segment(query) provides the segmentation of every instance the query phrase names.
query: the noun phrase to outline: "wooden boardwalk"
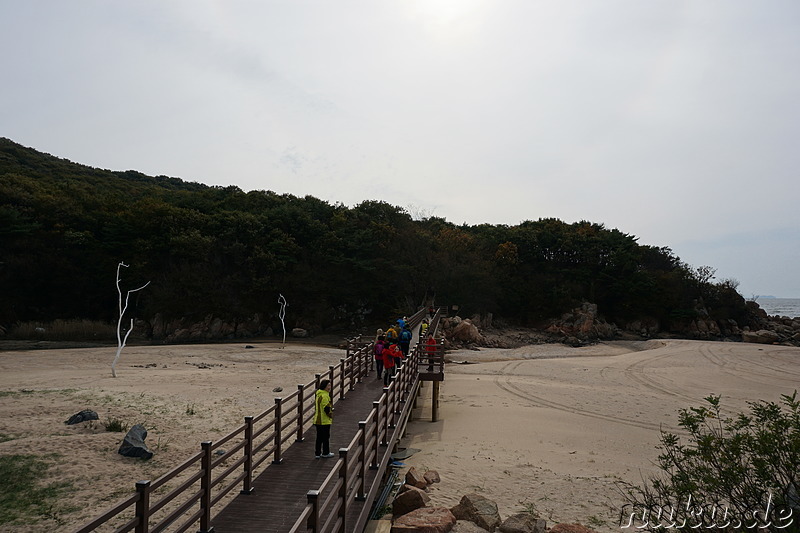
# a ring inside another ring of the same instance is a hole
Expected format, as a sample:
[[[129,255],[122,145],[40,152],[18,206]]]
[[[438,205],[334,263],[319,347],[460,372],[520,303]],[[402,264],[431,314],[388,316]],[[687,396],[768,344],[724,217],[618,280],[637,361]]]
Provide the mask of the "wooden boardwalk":
[[[314,459],[315,428],[311,428],[300,442],[295,441],[283,451],[281,464],[270,464],[253,482],[253,491],[249,494],[240,494],[211,520],[215,533],[249,532],[266,533],[284,533],[290,530],[307,504],[307,492],[318,488],[329,474],[338,457],[339,449],[348,446],[358,431],[358,423],[366,418],[383,392],[383,381],[377,379],[374,369],[351,391],[347,391],[344,399],[335,399],[335,416],[331,434],[331,452],[335,453],[337,457],[326,459]],[[347,532],[351,528],[364,506],[373,503],[354,501],[349,511]],[[367,485],[372,483],[377,471],[368,469]],[[322,499],[328,495],[319,495]]]

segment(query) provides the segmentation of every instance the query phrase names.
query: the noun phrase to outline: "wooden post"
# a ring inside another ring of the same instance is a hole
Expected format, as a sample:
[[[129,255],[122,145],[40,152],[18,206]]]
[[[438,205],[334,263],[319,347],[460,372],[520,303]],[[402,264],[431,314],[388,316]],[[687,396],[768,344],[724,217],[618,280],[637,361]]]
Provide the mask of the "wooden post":
[[[436,422],[438,419],[438,405],[439,387],[440,381],[433,381],[432,394],[432,422]]]
[[[308,529],[313,533],[317,533],[321,525],[320,522],[319,496],[320,494],[318,490],[309,490],[307,493],[307,497],[308,503],[312,505],[312,512],[308,522]]]
[[[212,441],[205,441],[201,443],[203,454],[201,461],[201,466],[203,474],[200,479],[201,483],[200,512],[200,529],[197,533],[210,533],[214,529],[210,527],[212,499],[211,495],[212,477]]]
[[[383,390],[384,392],[382,396],[385,400],[385,407],[384,411],[385,415],[383,422],[384,426],[384,432],[383,445],[388,445],[388,438],[390,433],[391,425],[391,408],[389,394],[389,388],[384,386]]]
[[[253,492],[252,483],[252,466],[253,432],[253,416],[245,416],[245,435],[244,458],[244,474],[243,489],[239,492],[242,494],[249,494]]]
[[[341,523],[340,533],[347,531],[346,522],[347,512],[349,508],[347,495],[348,481],[348,448],[339,448],[339,456],[342,461],[341,469],[339,473],[341,480],[341,485],[339,491],[338,498],[341,503],[339,510],[339,516]]]
[[[297,413],[298,419],[297,436],[296,441],[301,443],[304,439],[303,429],[304,425],[304,385],[300,384],[298,386],[298,402]]]
[[[377,469],[378,467],[381,442],[380,436],[381,432],[380,407],[380,401],[373,401],[373,410],[375,411],[376,415],[374,422],[374,427],[375,447],[373,460],[370,466],[371,469]]]
[[[346,368],[347,364],[345,359],[340,359],[340,399],[344,401],[345,397],[346,379],[347,375]]]
[[[138,520],[137,524],[135,528],[135,533],[149,533],[149,510],[150,488],[150,480],[136,482],[136,490],[139,496],[135,506],[135,515]]]
[[[359,481],[357,494],[355,498],[358,501],[363,501],[366,499],[365,490],[365,480],[367,472],[367,463],[366,459],[367,453],[366,447],[367,437],[366,421],[359,421],[359,430],[361,434],[359,439],[361,451],[359,460],[361,465],[358,471],[359,473]]]
[[[274,464],[280,464],[282,461],[281,453],[282,427],[282,398],[277,397],[275,401],[276,406],[274,418],[275,422],[275,447],[274,458],[272,462]]]
[[[331,384],[331,389],[330,393],[331,401],[332,403],[335,396],[335,394],[336,388],[334,380],[334,370],[335,366],[329,365],[329,368],[328,377]]]

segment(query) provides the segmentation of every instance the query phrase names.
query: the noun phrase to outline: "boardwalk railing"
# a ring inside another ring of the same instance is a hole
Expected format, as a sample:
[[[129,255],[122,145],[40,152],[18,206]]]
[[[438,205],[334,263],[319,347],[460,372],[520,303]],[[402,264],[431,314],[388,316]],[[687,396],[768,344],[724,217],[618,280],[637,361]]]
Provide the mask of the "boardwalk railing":
[[[443,366],[443,344],[438,341],[433,352],[424,342],[420,341],[379,399],[373,403],[373,409],[365,420],[359,422],[359,429],[348,446],[339,450],[339,458],[332,471],[319,487],[307,492],[308,503],[289,533],[346,533],[362,531],[371,512],[370,502],[374,501],[382,485],[383,477],[396,444],[404,434],[421,385],[420,364],[437,366],[441,373]],[[367,501],[354,523],[347,523],[348,510],[354,501]],[[378,470],[370,487],[364,487],[368,469]],[[437,311],[428,332],[435,335],[440,315]]]
[[[285,397],[275,398],[274,406],[255,416],[245,416],[243,424],[219,440],[202,442],[200,451],[156,480],[135,482],[135,493],[77,529],[72,533],[90,533],[103,526],[117,533],[156,533],[167,531],[181,533],[199,525],[198,533],[212,532],[212,510],[225,496],[238,487],[242,493],[251,492],[255,472],[271,463],[282,463],[282,451],[290,438],[301,442],[314,414],[314,394],[322,379],[329,379],[332,384],[331,397],[340,399],[369,373],[374,359],[372,353],[373,338],[358,337],[347,342],[347,356],[310,382],[299,386],[296,391]],[[348,498],[365,497],[364,477],[351,473],[356,468],[385,468],[389,456],[379,452],[396,439],[391,431],[403,426],[409,414],[400,406],[413,391],[419,352],[417,348],[383,395],[363,425],[369,436],[360,427],[358,437],[341,454],[334,471],[339,480],[334,484],[341,503],[337,511],[346,511]],[[331,517],[326,513],[327,505],[314,504],[314,524],[320,524],[319,516]],[[423,309],[408,319],[413,326],[418,325],[427,311]],[[320,489],[320,494],[330,494],[331,482],[327,480]],[[354,494],[350,488],[360,480],[361,486]],[[344,531],[327,528],[319,531]],[[360,450],[357,458],[351,450]]]

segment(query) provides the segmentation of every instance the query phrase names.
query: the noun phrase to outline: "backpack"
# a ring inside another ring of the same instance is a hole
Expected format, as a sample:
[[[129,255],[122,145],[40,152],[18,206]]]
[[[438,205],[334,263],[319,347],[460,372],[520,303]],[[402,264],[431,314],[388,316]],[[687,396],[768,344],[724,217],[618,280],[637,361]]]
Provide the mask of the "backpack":
[[[384,345],[381,343],[376,343],[374,349],[374,354],[377,358],[381,357],[382,353],[384,349]]]
[[[402,332],[401,336],[401,340],[409,342],[412,340],[413,336],[412,332],[410,330],[406,329]]]

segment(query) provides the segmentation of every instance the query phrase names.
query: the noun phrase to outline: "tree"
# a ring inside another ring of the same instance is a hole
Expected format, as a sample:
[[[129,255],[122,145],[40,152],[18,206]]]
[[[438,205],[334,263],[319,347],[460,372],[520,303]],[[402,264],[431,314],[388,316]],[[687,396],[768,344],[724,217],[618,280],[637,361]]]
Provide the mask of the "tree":
[[[665,476],[650,478],[642,487],[623,483],[622,488],[627,503],[621,517],[621,526],[630,527],[637,521],[636,528],[651,531],[672,528],[685,531],[710,528],[732,531],[757,530],[796,532],[800,530],[800,499],[797,494],[800,483],[800,403],[796,390],[791,396],[782,394],[780,404],[769,402],[749,402],[749,413],[740,413],[733,417],[724,416],[719,396],[710,395],[705,399],[708,405],[681,410],[678,423],[688,434],[688,442],[684,444],[676,434],[662,431],[658,464]]]
[[[130,322],[130,326],[125,334],[124,339],[121,335],[122,320],[128,306],[131,293],[139,291],[145,288],[151,282],[149,281],[142,286],[136,289],[128,290],[125,299],[123,306],[122,292],[120,288],[120,267],[129,267],[121,262],[117,264],[116,285],[119,298],[118,300],[119,314],[117,325],[117,335],[118,345],[115,357],[111,365],[112,371],[112,377],[116,378],[116,366],[120,357],[121,352],[125,345],[128,337],[133,330],[134,320],[133,317]]]

